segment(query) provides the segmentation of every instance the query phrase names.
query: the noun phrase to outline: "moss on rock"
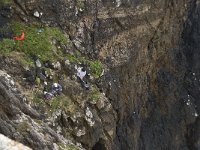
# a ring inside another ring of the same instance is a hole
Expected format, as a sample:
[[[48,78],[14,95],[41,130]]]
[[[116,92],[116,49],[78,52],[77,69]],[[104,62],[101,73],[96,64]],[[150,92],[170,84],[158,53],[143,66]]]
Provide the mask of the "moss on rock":
[[[19,123],[17,127],[17,132],[22,133],[20,134],[24,134],[27,130],[28,128],[29,130],[30,126],[27,122],[23,121],[24,122]]]
[[[61,143],[57,145],[59,145],[59,150],[79,150],[79,149],[76,145],[70,144],[65,144]]]

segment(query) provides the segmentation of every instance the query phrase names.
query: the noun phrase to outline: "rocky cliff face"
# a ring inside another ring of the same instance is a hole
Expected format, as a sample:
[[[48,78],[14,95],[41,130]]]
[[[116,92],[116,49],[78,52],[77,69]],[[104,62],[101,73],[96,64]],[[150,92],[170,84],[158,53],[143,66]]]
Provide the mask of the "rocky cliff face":
[[[5,71],[0,72],[0,114],[0,132],[7,136],[20,142],[34,149],[91,149],[140,150],[165,149],[200,150],[200,124],[199,120],[200,104],[199,100],[200,94],[199,87],[200,83],[199,48],[199,20],[200,0],[192,0],[177,1],[173,0],[142,0],[113,0],[109,1],[105,0],[99,1],[89,0],[85,1],[81,0],[15,0],[8,4],[2,3],[1,13],[3,18],[1,24],[14,21],[26,22],[28,24],[41,23],[46,26],[59,26],[69,37],[71,44],[65,47],[65,52],[74,55],[75,51],[94,60],[100,60],[104,67],[104,75],[91,81],[92,85],[100,92],[94,102],[90,101],[91,93],[81,88],[77,81],[67,78],[63,81],[64,93],[64,99],[71,104],[63,108],[44,107],[40,107],[41,103],[31,101],[22,96],[26,92],[31,93],[24,88],[22,78],[23,66],[14,58],[10,56],[1,56],[0,69]],[[15,87],[14,81],[18,83]],[[49,113],[50,108],[53,112]]]
[[[20,143],[14,141],[8,138],[1,134],[0,136],[1,142],[0,146],[2,146],[0,148],[3,149],[10,149],[11,150],[18,149],[31,150],[31,149],[25,146]]]

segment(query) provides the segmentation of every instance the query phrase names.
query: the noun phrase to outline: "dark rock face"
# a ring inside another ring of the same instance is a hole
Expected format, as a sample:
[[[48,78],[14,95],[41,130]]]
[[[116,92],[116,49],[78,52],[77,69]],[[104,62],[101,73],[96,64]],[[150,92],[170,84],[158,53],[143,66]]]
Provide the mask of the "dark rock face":
[[[147,32],[139,34],[136,42],[138,46],[133,48],[131,54],[132,58],[126,63],[113,69],[109,81],[112,82],[111,90],[108,91],[108,95],[111,101],[118,114],[119,119],[117,129],[117,135],[114,141],[114,149],[199,149],[199,133],[198,120],[199,106],[198,99],[199,95],[198,80],[198,59],[199,55],[197,51],[198,47],[198,21],[197,17],[199,7],[197,1],[192,1],[188,3],[189,12],[184,12],[186,3],[179,2],[179,3],[167,1],[163,9],[165,15],[157,26],[153,27],[155,30],[148,35]],[[127,33],[131,31],[128,29]],[[185,22],[185,17],[187,18]]]
[[[81,116],[74,118],[62,112],[58,112],[56,123],[61,125],[62,129],[73,130],[73,141],[79,141],[85,149],[99,150],[109,149],[120,150],[151,150],[155,149],[170,150],[200,150],[200,122],[199,118],[200,108],[200,94],[199,90],[200,80],[200,67],[199,63],[200,57],[199,45],[200,41],[200,0],[194,0],[177,1],[173,0],[145,0],[141,1],[137,0],[124,0],[80,1],[82,4],[78,3],[79,1],[69,0],[19,0],[15,0],[14,8],[16,17],[30,23],[37,20],[51,26],[60,26],[64,31],[68,33],[76,49],[94,59],[97,58],[101,60],[106,67],[106,71],[101,80],[102,91],[106,93],[106,97],[102,97],[106,106],[102,108],[98,105],[87,105],[82,106],[82,101],[84,96],[78,99],[76,94],[85,93],[76,83],[69,81],[65,82],[65,94],[69,94],[70,98],[77,99],[76,102],[82,114],[93,114],[94,126],[89,126],[93,123]],[[1,115],[0,132],[8,136],[34,148],[41,149],[53,149],[53,144],[58,142],[69,143],[48,126],[42,124],[40,128],[32,127],[22,135],[15,135],[18,123],[12,121],[17,115],[26,114],[25,120],[29,118],[40,118],[40,114],[26,105],[20,103],[20,98],[15,95],[13,91],[8,91],[4,81],[0,79],[0,108]],[[1,58],[2,62],[1,68],[14,75],[14,71],[9,71],[8,67],[3,64],[10,64],[3,58]],[[43,130],[39,136],[37,130]],[[39,16],[33,14],[37,11]],[[10,65],[16,67],[14,63]],[[42,139],[47,136],[47,140]],[[81,123],[76,124],[77,121]]]

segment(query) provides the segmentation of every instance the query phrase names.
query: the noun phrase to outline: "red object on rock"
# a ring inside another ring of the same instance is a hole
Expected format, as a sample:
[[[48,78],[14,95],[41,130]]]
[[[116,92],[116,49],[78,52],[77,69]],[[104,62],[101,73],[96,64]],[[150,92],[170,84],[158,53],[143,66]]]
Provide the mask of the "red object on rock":
[[[18,41],[23,40],[24,40],[24,35],[25,37],[24,32],[23,33],[22,31],[21,36],[17,37],[17,36],[13,38],[16,40],[20,40]]]

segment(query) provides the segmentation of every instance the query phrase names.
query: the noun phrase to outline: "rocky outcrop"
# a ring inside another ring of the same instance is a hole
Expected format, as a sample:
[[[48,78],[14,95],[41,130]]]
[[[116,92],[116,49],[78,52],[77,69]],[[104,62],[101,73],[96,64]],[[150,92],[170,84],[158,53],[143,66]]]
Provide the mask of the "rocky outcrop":
[[[85,91],[78,83],[69,79],[63,83],[64,92],[65,96],[61,97],[64,100],[58,99],[54,100],[55,103],[63,103],[60,105],[52,107],[47,105],[48,110],[44,112],[44,104],[31,102],[28,98],[19,91],[20,88],[24,93],[25,89],[20,84],[19,82],[15,82],[15,79],[9,75],[4,71],[0,70],[0,98],[1,118],[0,129],[1,133],[34,149],[67,149],[71,148],[78,149],[85,149],[83,148],[91,149],[100,139],[104,146],[111,150],[111,143],[115,136],[115,131],[116,125],[115,121],[116,117],[115,111],[105,95],[98,95],[98,100],[93,98],[89,91]],[[7,58],[6,61],[8,65],[12,59],[12,64],[18,64],[11,58]],[[20,77],[16,75],[15,77],[20,80]]]
[[[111,149],[120,150],[145,149],[149,150],[158,149],[196,150],[200,149],[199,108],[200,104],[199,100],[199,55],[199,0],[187,0],[183,1],[167,0],[164,1],[158,0],[153,1],[147,0],[140,1],[136,0],[97,1],[91,0],[86,1],[78,0],[45,0],[41,1],[37,0],[14,0],[12,4],[11,10],[4,12],[4,16],[5,23],[12,15],[15,20],[27,22],[29,24],[36,22],[41,22],[47,26],[58,26],[68,35],[73,45],[66,49],[66,53],[74,54],[77,51],[83,55],[93,59],[99,59],[104,65],[104,75],[100,78],[92,80],[92,90],[88,91],[84,90],[77,81],[69,77],[63,81],[64,95],[62,103],[68,109],[62,108],[52,109],[52,113],[42,115],[41,109],[37,103],[33,105],[26,101],[22,95],[23,89],[19,92],[13,79],[4,72],[1,72],[0,87],[0,101],[1,115],[0,132],[7,136],[33,148],[40,149],[52,149],[65,148],[69,144],[81,148],[98,150]],[[20,80],[20,74],[15,60],[9,61],[9,57],[1,57],[1,70],[5,70],[17,80]],[[98,91],[98,98],[97,102],[92,94],[96,90]],[[10,70],[10,66],[16,69]]]
[[[190,44],[192,38],[198,41],[197,28],[191,28],[193,21],[197,24],[194,20],[192,21],[191,15],[197,18],[198,1],[191,1],[191,3],[166,1],[164,7],[160,4],[161,13],[158,13],[154,18],[158,17],[160,15],[162,16],[158,22],[158,24],[153,24],[154,21],[147,20],[149,23],[142,30],[137,29],[132,32],[128,29],[125,35],[127,40],[128,39],[134,40],[126,35],[130,34],[134,37],[137,37],[133,43],[136,47],[130,48],[131,56],[127,62],[120,66],[115,67],[107,78],[111,85],[111,89],[107,90],[107,94],[117,112],[119,120],[117,130],[114,149],[199,149],[197,134],[199,134],[199,129],[193,127],[198,124],[199,103],[197,102],[198,92],[193,92],[198,90],[198,77],[196,74],[199,69],[193,69],[198,63],[198,53],[193,51],[193,47],[198,47],[197,42]],[[116,38],[120,36],[120,33],[112,40],[116,42]],[[139,30],[141,32],[137,34]],[[193,36],[188,39],[188,37]]]
[[[1,71],[0,74],[0,92],[1,90],[0,97],[1,101],[0,105],[1,111],[1,118],[0,129],[1,133],[9,137],[25,144],[33,148],[40,149],[56,149],[58,143],[70,144],[71,142],[68,140],[64,138],[49,127],[45,124],[40,124],[41,116],[37,111],[32,108],[27,104],[26,99],[17,89],[14,81],[12,77],[5,72]],[[36,121],[39,120],[38,122]]]
[[[27,147],[20,143],[14,141],[1,134],[0,135],[0,141],[1,141],[0,145],[0,149],[5,149],[16,150],[14,149],[19,150],[21,149],[26,150],[31,150],[31,149]]]

